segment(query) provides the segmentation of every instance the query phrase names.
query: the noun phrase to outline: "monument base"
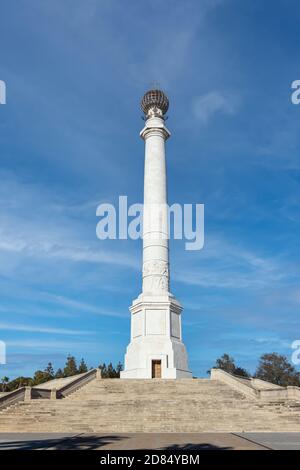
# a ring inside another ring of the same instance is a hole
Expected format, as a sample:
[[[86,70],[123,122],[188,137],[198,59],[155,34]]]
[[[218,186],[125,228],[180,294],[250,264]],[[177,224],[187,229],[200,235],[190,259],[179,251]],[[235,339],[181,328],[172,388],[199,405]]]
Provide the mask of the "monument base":
[[[171,379],[188,378],[192,378],[192,374],[189,370],[188,366],[187,353],[181,337],[181,314],[182,308],[178,301],[170,294],[156,295],[151,295],[141,294],[133,303],[130,309],[131,313],[131,341],[127,348],[125,359],[125,370],[121,372],[121,379],[136,378],[147,379],[156,378]]]

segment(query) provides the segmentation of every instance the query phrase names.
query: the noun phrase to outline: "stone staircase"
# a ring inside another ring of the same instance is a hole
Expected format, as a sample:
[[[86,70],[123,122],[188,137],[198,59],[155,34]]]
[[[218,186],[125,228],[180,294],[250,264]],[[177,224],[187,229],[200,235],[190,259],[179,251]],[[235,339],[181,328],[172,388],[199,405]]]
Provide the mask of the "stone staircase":
[[[0,412],[0,432],[95,432],[99,433],[144,432],[211,432],[300,431],[300,403],[295,401],[266,403],[246,397],[226,384],[218,380],[198,379],[165,380],[161,379],[144,380],[94,379],[66,398],[54,400],[38,399],[16,403]]]

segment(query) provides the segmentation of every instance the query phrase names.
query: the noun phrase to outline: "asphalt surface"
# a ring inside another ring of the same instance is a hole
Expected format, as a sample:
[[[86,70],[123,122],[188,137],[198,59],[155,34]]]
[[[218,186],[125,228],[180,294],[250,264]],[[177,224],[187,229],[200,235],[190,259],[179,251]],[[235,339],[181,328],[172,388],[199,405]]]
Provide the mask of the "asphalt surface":
[[[241,436],[253,442],[258,443],[270,449],[275,450],[300,450],[300,432],[271,433],[265,432],[267,433],[247,433],[237,434],[237,436]]]
[[[69,449],[76,450],[132,450],[136,449],[147,450],[153,449],[158,450],[235,450],[300,449],[300,433],[244,433],[240,434],[228,433],[168,433],[116,434],[112,433],[100,434],[84,434],[42,433],[0,433],[0,450],[30,450],[34,449],[39,450],[43,449],[60,450],[65,450]]]

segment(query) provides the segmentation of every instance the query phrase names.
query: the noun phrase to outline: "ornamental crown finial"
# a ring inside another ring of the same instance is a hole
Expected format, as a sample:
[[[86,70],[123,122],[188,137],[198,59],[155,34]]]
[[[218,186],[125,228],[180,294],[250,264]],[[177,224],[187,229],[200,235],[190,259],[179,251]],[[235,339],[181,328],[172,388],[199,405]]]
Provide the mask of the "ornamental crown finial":
[[[161,90],[157,89],[151,89],[145,93],[141,101],[141,108],[144,113],[147,117],[154,116],[158,116],[163,117],[168,110],[169,106],[169,102],[168,98],[165,93]]]

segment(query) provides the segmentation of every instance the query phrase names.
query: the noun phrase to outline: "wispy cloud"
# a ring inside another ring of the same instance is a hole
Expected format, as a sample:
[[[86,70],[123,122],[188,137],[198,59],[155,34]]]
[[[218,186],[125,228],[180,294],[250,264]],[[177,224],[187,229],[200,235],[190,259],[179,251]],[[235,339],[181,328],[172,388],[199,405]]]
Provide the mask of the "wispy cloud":
[[[13,347],[33,349],[37,348],[38,349],[48,350],[48,355],[50,350],[54,352],[58,350],[66,351],[71,352],[79,349],[86,350],[100,350],[99,343],[95,342],[70,341],[64,340],[45,340],[27,339],[22,340],[10,340],[6,341],[6,345],[10,348]]]
[[[106,248],[100,248],[101,242],[97,240],[95,231],[97,219],[95,214],[95,229],[88,234],[80,220],[80,212],[84,204],[79,204],[79,214],[76,219],[69,213],[67,204],[65,211],[62,204],[59,205],[61,211],[57,210],[58,204],[54,204],[55,196],[45,192],[40,186],[20,182],[13,174],[1,171],[0,176],[3,181],[0,191],[0,204],[1,208],[0,219],[0,253],[18,253],[20,262],[22,256],[53,258],[78,263],[108,264],[136,269],[138,265],[137,261],[125,250],[119,252]],[[2,271],[5,267],[5,263],[2,263]],[[73,204],[72,213],[76,212]],[[36,209],[32,216],[32,208]]]
[[[178,281],[188,284],[201,286],[205,288],[246,289],[265,289],[275,285],[280,286],[288,283],[291,278],[297,276],[297,270],[287,269],[286,262],[279,257],[269,257],[252,249],[240,246],[241,244],[234,244],[219,237],[216,237],[211,235],[203,249],[192,258],[189,259],[189,264],[186,257],[184,264],[179,263],[173,277]]]
[[[237,95],[230,93],[221,92],[216,90],[208,93],[195,98],[193,104],[193,111],[194,115],[201,123],[205,124],[217,114],[221,113],[228,115],[232,115],[236,113],[238,109],[240,101]]]
[[[66,335],[87,335],[94,334],[94,332],[90,331],[81,330],[77,330],[62,328],[45,327],[41,326],[26,325],[14,323],[10,323],[0,322],[0,330],[7,331],[12,330],[10,331],[15,331],[35,333],[57,334]]]
[[[82,312],[87,312],[91,313],[102,316],[100,315],[111,317],[118,317],[125,318],[128,316],[112,310],[108,308],[100,308],[96,306],[83,302],[68,298],[64,296],[46,293],[42,293],[42,297],[52,302],[59,304],[59,305],[69,307],[73,309],[79,310]]]
[[[1,305],[0,308],[0,314],[9,315],[15,315],[29,317],[31,316],[43,318],[54,318],[58,319],[73,318],[75,314],[62,309],[58,310],[51,308],[44,308],[31,305],[29,301],[33,299],[32,298],[25,301],[25,307]],[[15,301],[17,300],[17,296],[14,296],[13,300]],[[37,293],[34,300],[37,301]]]

